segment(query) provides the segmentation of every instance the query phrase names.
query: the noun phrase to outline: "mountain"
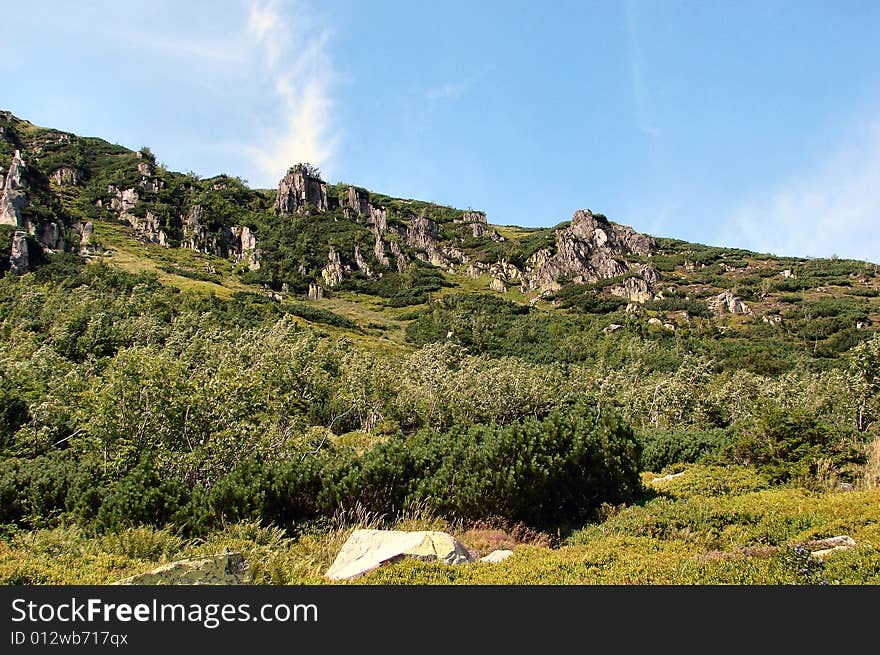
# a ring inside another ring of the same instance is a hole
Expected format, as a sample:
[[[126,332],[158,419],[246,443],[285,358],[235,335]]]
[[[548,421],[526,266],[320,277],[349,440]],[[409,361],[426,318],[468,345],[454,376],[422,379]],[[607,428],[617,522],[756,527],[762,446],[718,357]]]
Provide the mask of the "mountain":
[[[557,344],[535,349],[534,337],[519,345],[509,334],[525,324],[534,332],[553,315],[564,323],[601,328],[606,333],[623,330],[659,338],[711,340],[712,356],[761,373],[785,370],[801,359],[832,360],[855,345],[880,322],[880,279],[876,263],[781,257],[644,235],[588,210],[576,210],[570,220],[548,229],[489,224],[485,213],[414,200],[394,198],[344,183],[327,184],[310,164],[294,164],[273,190],[249,188],[240,178],[222,175],[207,179],[166,170],[146,147],[137,152],[104,141],[37,126],[0,111],[0,163],[3,186],[0,208],[3,268],[18,274],[38,267],[55,253],[64,252],[134,271],[155,271],[163,283],[221,297],[251,292],[282,302],[309,301],[315,312],[297,304],[299,315],[395,344],[455,340],[480,353],[518,355],[533,359],[578,358]],[[484,334],[474,328],[476,317],[489,312],[500,320]]]
[[[380,568],[365,579],[377,583],[880,583],[880,267],[869,262],[782,257],[646,235],[585,208],[551,228],[525,228],[491,223],[483,212],[388,196],[346,183],[328,184],[310,164],[293,164],[274,189],[255,189],[227,174],[206,179],[165,169],[151,153],[34,125],[2,111],[0,128],[0,584],[105,583],[175,567],[234,561],[236,571],[247,562],[259,583],[318,583],[354,526],[450,531],[474,556],[513,548],[509,560],[452,567],[413,561]]]

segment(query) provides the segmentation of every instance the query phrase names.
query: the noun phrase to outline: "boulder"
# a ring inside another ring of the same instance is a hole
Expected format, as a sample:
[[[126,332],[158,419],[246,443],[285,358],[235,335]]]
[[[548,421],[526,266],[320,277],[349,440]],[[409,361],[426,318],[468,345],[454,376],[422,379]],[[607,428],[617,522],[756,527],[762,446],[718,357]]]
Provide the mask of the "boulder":
[[[228,585],[249,584],[253,582],[249,570],[249,564],[241,553],[228,553],[207,557],[186,559],[163,565],[149,572],[133,576],[116,582],[117,585]]]
[[[23,231],[14,231],[10,254],[10,271],[15,274],[22,274],[28,271],[29,267],[29,258],[27,242],[27,234]]]
[[[853,548],[857,545],[855,541],[847,535],[839,535],[839,536],[816,540],[805,543],[804,546],[811,551],[812,556],[820,560],[835,552],[849,550]]]
[[[499,549],[493,551],[479,560],[480,562],[489,563],[499,563],[509,558],[513,553],[513,551],[508,549]]]
[[[471,562],[473,559],[466,547],[449,534],[438,531],[414,531],[367,530],[361,529],[353,532],[345,543],[331,566],[324,575],[331,580],[344,580],[359,577],[383,565],[397,562],[406,559],[415,559],[427,562],[440,562],[450,565],[456,565]]]
[[[493,278],[489,285],[490,290],[502,293],[506,293],[508,290],[507,284],[503,280],[499,278]]]
[[[714,311],[717,315],[721,315],[726,312],[736,315],[750,314],[751,310],[741,299],[728,290],[721,293],[707,301],[707,305],[709,309]]]

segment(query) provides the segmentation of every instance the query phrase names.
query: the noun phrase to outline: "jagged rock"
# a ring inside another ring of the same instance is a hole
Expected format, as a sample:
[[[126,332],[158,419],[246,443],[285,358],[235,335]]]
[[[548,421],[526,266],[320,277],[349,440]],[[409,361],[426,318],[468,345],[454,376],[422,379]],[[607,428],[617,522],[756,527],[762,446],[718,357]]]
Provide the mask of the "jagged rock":
[[[773,314],[767,315],[762,316],[762,321],[769,324],[774,325],[779,325],[782,321],[782,316],[778,314]]]
[[[508,286],[504,281],[499,278],[493,278],[490,283],[489,286],[490,289],[501,293],[506,293],[508,290]]]
[[[376,238],[374,248],[374,255],[378,263],[386,267],[391,263],[385,252],[384,243],[377,228],[376,233]]]
[[[720,315],[726,312],[737,315],[750,314],[751,310],[740,298],[734,295],[731,291],[727,290],[708,300],[707,305],[709,309]]]
[[[319,211],[327,211],[328,203],[326,185],[321,179],[310,174],[307,168],[301,164],[297,164],[289,169],[284,178],[280,181],[276,196],[275,210],[282,215],[287,215],[305,210],[306,205],[310,205]]]
[[[324,295],[324,290],[321,286],[314,284],[309,284],[307,296],[309,300],[318,300],[323,299]]]
[[[138,171],[140,175],[145,176],[152,176],[153,172],[152,164],[147,161],[142,161],[137,164]]]
[[[15,231],[13,235],[9,260],[10,266],[10,271],[15,274],[22,274],[28,271],[29,267],[29,258],[27,242],[27,234],[23,231]]]
[[[58,186],[78,186],[82,181],[82,172],[77,168],[69,166],[63,166],[54,170],[50,176],[51,180]]]
[[[508,262],[504,259],[502,259],[488,267],[488,272],[493,275],[500,278],[506,282],[513,282],[521,280],[522,275],[521,271],[514,265]]]
[[[793,272],[789,269],[785,269],[779,274],[784,278],[789,279],[794,277],[794,276]]]
[[[649,301],[654,297],[649,284],[645,279],[638,277],[630,277],[625,279],[621,285],[615,285],[607,289],[611,294],[625,299],[631,302],[642,304]]]
[[[261,267],[261,253],[258,247],[258,243],[255,235],[248,226],[232,226],[226,239],[228,256],[232,258],[236,263],[247,260],[248,269],[252,271],[257,270]]]
[[[110,209],[119,213],[121,218],[123,214],[129,213],[135,206],[139,199],[139,195],[136,189],[119,189],[114,185],[110,184],[107,191],[112,196],[110,200]]]
[[[678,472],[680,473],[668,474],[660,477],[656,477],[649,481],[650,484],[661,482],[666,482],[677,478],[683,476],[686,472]]]
[[[165,247],[169,246],[167,234],[160,226],[159,220],[152,212],[148,210],[143,218],[137,216],[133,214],[127,213],[123,214],[135,230],[137,236],[146,241],[158,244]]]
[[[624,325],[612,323],[607,326],[603,329],[603,333],[608,334],[612,333],[624,328]]]
[[[564,277],[576,283],[581,283],[622,276],[633,270],[621,257],[630,254],[648,255],[656,247],[653,239],[636,232],[631,228],[613,223],[600,215],[594,215],[588,210],[577,210],[568,227],[557,230],[555,252],[549,249],[539,250],[529,258],[524,276],[524,286],[529,289],[554,290],[560,288],[559,279]],[[651,284],[643,279],[647,286]]]
[[[354,251],[354,256],[355,266],[368,278],[372,278],[373,275],[368,263],[364,258],[358,246],[356,244]]]
[[[0,223],[20,227],[24,225],[21,213],[27,203],[27,197],[24,190],[27,186],[26,175],[27,169],[19,151],[15,150],[13,158],[5,177],[2,181],[2,191],[0,197]]]
[[[474,262],[469,265],[465,271],[466,276],[472,279],[476,279],[487,272],[489,268],[488,265],[481,262]]]
[[[361,217],[365,217],[371,215],[369,200],[369,193],[363,190],[353,186],[349,186],[346,190],[346,194],[343,200],[343,207],[351,209],[356,216]]]
[[[52,251],[65,249],[65,243],[63,239],[61,229],[57,223],[53,222],[42,222],[34,230],[34,235],[37,241],[46,249]]]
[[[93,254],[98,251],[98,247],[94,237],[94,227],[91,221],[84,223],[75,223],[72,227],[80,236],[79,254],[83,256]]]
[[[636,303],[631,302],[627,304],[625,310],[625,314],[636,315],[640,313],[642,309],[640,305]]]
[[[659,318],[655,317],[652,317],[648,319],[647,324],[651,326],[662,327],[663,323]]]
[[[113,583],[117,585],[229,585],[252,584],[252,579],[248,563],[241,553],[229,553],[208,557],[186,559],[163,565],[149,572],[133,576]]]
[[[504,561],[513,555],[513,551],[508,549],[498,549],[479,559],[479,562],[488,563],[499,563]]]
[[[328,264],[322,269],[321,274],[326,286],[333,288],[342,282],[344,269],[343,269],[339,255],[331,245],[328,255]]]
[[[438,531],[423,531],[415,532],[380,530],[355,530],[345,543],[331,566],[324,575],[331,580],[342,580],[356,578],[383,565],[390,564],[406,559],[415,559],[427,562],[440,562],[451,565],[456,565],[471,562],[473,559],[466,547],[449,534]]]

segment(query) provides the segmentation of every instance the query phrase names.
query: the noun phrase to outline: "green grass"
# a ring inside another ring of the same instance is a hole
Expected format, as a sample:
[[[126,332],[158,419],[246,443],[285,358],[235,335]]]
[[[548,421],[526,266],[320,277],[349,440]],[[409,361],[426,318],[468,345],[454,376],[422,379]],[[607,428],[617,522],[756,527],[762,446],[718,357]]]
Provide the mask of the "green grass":
[[[168,529],[133,528],[109,535],[88,535],[74,526],[31,532],[14,532],[0,539],[0,582],[7,584],[101,584],[146,571],[172,560],[227,551],[243,552],[250,563],[257,584],[325,584],[323,574],[354,526],[447,530],[457,535],[469,548],[487,552],[487,541],[514,548],[514,555],[504,563],[449,566],[408,561],[378,569],[353,584],[794,584],[825,581],[831,584],[880,584],[880,490],[814,493],[797,487],[771,487],[751,469],[692,465],[678,479],[652,485],[653,494],[642,503],[622,508],[607,508],[607,519],[572,532],[558,547],[551,548],[510,528],[481,529],[420,515],[387,522],[376,516],[357,516],[322,527],[315,527],[294,538],[277,529],[246,523],[231,525],[201,540],[185,541]],[[833,554],[807,578],[792,548],[799,543],[846,533],[858,543],[854,549]]]

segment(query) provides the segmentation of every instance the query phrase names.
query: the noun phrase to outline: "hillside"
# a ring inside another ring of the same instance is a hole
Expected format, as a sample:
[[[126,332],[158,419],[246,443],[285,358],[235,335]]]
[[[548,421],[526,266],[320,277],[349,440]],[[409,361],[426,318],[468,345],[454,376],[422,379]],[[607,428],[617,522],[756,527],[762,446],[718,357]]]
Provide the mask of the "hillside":
[[[488,539],[522,547],[521,553],[490,573],[399,566],[377,573],[373,581],[444,582],[802,582],[792,548],[811,539],[850,534],[860,546],[830,563],[825,575],[844,582],[877,582],[879,536],[875,528],[880,478],[880,266],[866,261],[782,257],[645,235],[584,208],[551,228],[525,228],[491,223],[483,212],[388,196],[345,183],[330,184],[309,164],[294,164],[273,189],[252,189],[239,178],[223,175],[207,179],[167,170],[146,147],[137,152],[104,141],[37,126],[0,111],[0,415],[0,580],[25,583],[111,581],[169,559],[233,544],[259,563],[262,582],[314,582],[353,524],[442,526],[480,552]],[[650,480],[684,472],[686,477],[668,489]],[[66,575],[53,560],[60,553],[74,572]],[[573,561],[597,563],[572,573]]]

